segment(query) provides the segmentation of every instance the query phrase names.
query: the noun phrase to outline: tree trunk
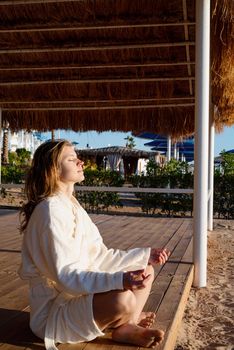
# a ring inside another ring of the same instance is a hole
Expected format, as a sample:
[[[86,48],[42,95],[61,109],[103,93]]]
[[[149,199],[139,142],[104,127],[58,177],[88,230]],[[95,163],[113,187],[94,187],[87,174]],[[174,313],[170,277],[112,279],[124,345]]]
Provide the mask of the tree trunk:
[[[51,140],[54,141],[55,139],[55,130],[53,130],[55,129],[51,130]]]
[[[3,152],[2,163],[4,164],[8,164],[9,162],[8,150],[9,134],[9,130],[7,129],[3,129]]]

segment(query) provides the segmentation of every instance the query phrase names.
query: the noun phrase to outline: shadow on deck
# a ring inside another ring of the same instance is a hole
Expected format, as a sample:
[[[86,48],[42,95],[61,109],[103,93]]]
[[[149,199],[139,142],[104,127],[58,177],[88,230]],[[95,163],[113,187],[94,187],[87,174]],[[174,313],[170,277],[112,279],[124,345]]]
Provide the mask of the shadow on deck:
[[[105,243],[109,247],[124,249],[136,247],[166,247],[172,252],[169,261],[163,266],[155,266],[155,278],[150,296],[144,310],[154,311],[157,313],[156,324],[166,332],[164,342],[156,349],[163,350],[169,350],[174,349],[177,333],[192,283],[193,275],[192,252],[192,219],[157,218],[101,215],[90,215],[99,228]],[[1,236],[0,257],[0,342],[1,350],[31,349],[36,350],[44,349],[44,342],[33,335],[29,328],[28,285],[19,279],[17,272],[20,262],[20,249],[22,237],[17,230],[18,223],[17,212],[13,211],[4,215],[4,210],[1,210],[0,217]],[[105,337],[99,338],[91,342],[71,345],[65,344],[59,345],[59,350],[123,350],[138,349],[134,346],[113,343],[110,338],[110,334],[106,334]]]

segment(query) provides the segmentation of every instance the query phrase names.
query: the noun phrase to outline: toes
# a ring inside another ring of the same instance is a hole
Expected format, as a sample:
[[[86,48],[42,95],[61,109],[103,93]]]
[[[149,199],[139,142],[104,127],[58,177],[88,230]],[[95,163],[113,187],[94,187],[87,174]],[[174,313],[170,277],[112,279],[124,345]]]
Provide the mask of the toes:
[[[155,348],[162,343],[163,339],[163,338],[159,340],[160,339],[156,339],[156,337],[152,338],[153,340],[152,345],[151,343],[150,348]]]
[[[142,312],[142,317],[144,313],[144,318],[142,318],[138,321],[138,325],[144,328],[151,328],[155,322],[156,314],[153,312]]]
[[[164,332],[160,330],[154,329],[156,330],[152,330],[146,331],[145,335],[146,334],[148,334],[149,340],[148,347],[150,348],[154,348],[156,347],[163,341],[164,337]]]
[[[162,341],[164,337],[164,332],[160,330],[156,330],[155,333],[154,340],[155,344],[162,342]]]
[[[144,323],[140,322],[142,323],[140,323],[137,325],[143,328],[150,328],[151,326],[151,325]]]
[[[138,325],[142,326],[140,327],[148,328],[152,327],[152,326],[154,322],[151,320],[142,320]]]
[[[144,321],[148,324],[149,324],[153,325],[155,321],[154,319],[150,318],[149,318]]]
[[[159,344],[161,344],[164,338],[164,332],[160,330],[155,329],[155,330],[148,331],[151,333],[151,337],[150,339],[151,341],[148,347],[152,348],[156,348]]]
[[[151,346],[151,348],[155,348],[162,343],[163,339],[159,340],[161,341],[154,341]]]

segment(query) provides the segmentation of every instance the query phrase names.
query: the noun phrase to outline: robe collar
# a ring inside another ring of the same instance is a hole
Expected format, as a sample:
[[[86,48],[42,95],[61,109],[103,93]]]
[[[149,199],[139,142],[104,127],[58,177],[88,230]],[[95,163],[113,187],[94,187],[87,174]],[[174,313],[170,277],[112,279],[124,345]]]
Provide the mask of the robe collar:
[[[76,198],[72,195],[73,196],[69,199],[67,195],[62,192],[59,192],[55,195],[58,197],[64,202],[66,206],[73,210],[75,208],[76,210],[79,206],[79,204]]]

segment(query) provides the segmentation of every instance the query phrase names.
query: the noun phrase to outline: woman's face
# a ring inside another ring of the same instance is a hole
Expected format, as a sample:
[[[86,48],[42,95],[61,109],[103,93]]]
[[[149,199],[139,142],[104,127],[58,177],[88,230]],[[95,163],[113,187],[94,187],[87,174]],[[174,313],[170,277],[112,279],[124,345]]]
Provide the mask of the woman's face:
[[[71,146],[65,146],[62,151],[61,155],[60,172],[60,179],[62,182],[69,183],[73,183],[82,182],[84,179],[83,166],[84,162],[78,159],[75,151],[73,147]]]

